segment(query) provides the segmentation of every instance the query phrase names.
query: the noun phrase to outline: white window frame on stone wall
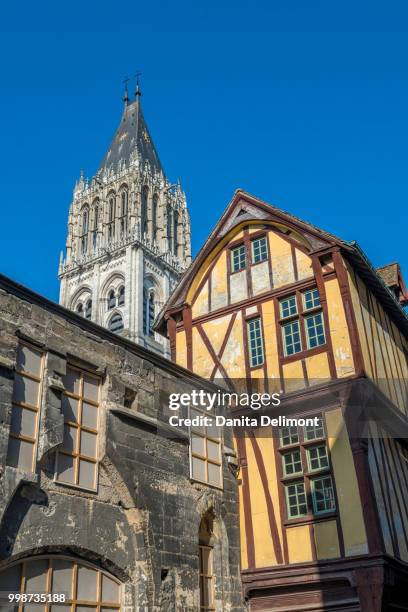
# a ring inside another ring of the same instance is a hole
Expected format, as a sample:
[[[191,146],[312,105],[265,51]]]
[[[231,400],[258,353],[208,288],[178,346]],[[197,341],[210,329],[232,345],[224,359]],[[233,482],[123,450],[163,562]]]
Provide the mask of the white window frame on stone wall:
[[[190,478],[195,481],[204,483],[212,487],[219,489],[223,489],[223,440],[221,428],[214,425],[210,427],[203,426],[201,427],[191,426],[189,429],[190,443]],[[190,406],[189,409],[189,418],[193,418],[199,416],[203,416],[214,419],[214,414],[199,410]],[[209,471],[209,466],[216,466],[219,471],[219,483],[210,482]],[[195,471],[195,460],[204,466],[204,475],[201,479]],[[208,449],[215,450],[214,446],[218,446],[218,459]],[[218,431],[218,435],[212,435],[214,429]],[[199,440],[202,440],[201,453],[199,447],[200,443]]]
[[[7,464],[20,469],[31,472],[35,472],[36,466],[36,457],[38,442],[38,435],[41,407],[43,387],[43,377],[45,352],[33,344],[20,340],[17,349],[17,360],[13,390],[12,403],[12,411],[7,458]],[[23,347],[36,354],[40,358],[39,370],[34,373],[23,367],[19,368],[19,355],[23,353]],[[38,385],[37,394],[37,399],[35,404],[26,401],[26,394],[24,388],[24,399],[16,399],[17,386],[20,380],[23,385],[25,380]],[[11,449],[14,444],[25,445],[30,444],[32,447],[31,463],[28,467],[22,463],[19,456],[17,461],[11,461],[12,453]],[[21,428],[23,427],[25,418],[29,414],[35,414],[34,433],[29,436],[13,430],[20,423]],[[18,417],[18,412],[20,412],[20,420]]]
[[[90,491],[96,492],[98,487],[99,449],[100,411],[100,393],[101,381],[100,377],[91,372],[71,364],[67,364],[67,373],[65,380],[66,386],[69,379],[69,372],[77,372],[79,375],[79,381],[78,390],[71,391],[66,389],[63,393],[62,403],[62,407],[64,414],[64,445],[56,452],[54,480],[59,484]],[[94,474],[93,487],[84,485],[80,483],[80,470],[81,464],[93,463],[94,467]],[[60,477],[61,456],[64,456],[73,458],[73,464],[74,476],[72,480],[65,480]],[[93,457],[82,452],[82,433],[84,432],[95,437],[95,456]],[[97,383],[98,387],[97,392],[97,401],[85,394],[85,384],[86,380],[92,380]],[[96,426],[92,427],[84,423],[84,403],[92,414],[92,408],[96,409]],[[67,414],[70,410],[70,400],[76,401],[77,411],[77,419],[68,418]],[[71,449],[67,442],[71,439],[66,432],[72,430],[76,430],[75,440],[74,441],[75,447]]]

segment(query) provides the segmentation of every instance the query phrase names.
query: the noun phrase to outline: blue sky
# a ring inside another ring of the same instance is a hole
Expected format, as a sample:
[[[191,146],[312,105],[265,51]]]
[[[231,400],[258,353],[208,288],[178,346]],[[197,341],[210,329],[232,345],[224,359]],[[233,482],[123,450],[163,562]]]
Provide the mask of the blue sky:
[[[376,267],[398,259],[408,278],[407,230],[408,90],[408,5],[403,2],[344,2],[265,1],[248,3],[210,0],[204,3],[166,2],[6,3],[2,9],[0,39],[2,95],[0,99],[0,156],[2,229],[0,243],[0,271],[57,301],[58,295],[57,269],[59,254],[65,243],[67,214],[74,183],[82,167],[92,177],[121,118],[122,78],[142,69],[143,111],[169,179],[180,177],[189,200],[195,253],[231,198],[238,186],[346,239],[357,239]]]

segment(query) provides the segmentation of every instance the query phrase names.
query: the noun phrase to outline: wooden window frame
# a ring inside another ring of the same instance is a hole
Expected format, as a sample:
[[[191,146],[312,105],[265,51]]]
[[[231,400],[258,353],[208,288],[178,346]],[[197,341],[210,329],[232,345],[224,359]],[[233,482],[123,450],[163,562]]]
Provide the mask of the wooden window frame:
[[[215,603],[215,585],[214,562],[213,558],[214,552],[214,547],[207,545],[199,544],[199,569],[200,591],[200,612],[211,612],[216,610]],[[202,603],[202,598],[203,588],[202,586],[204,578],[211,580],[211,593],[213,604],[207,606]],[[202,551],[203,549],[211,551],[209,556],[211,567],[211,574],[205,574],[203,570],[202,555]]]
[[[281,362],[283,364],[326,351],[329,351],[328,331],[325,322],[325,312],[321,301],[321,297],[319,292],[320,305],[307,309],[304,308],[304,302],[303,295],[309,291],[318,290],[318,288],[315,284],[306,288],[293,288],[277,298],[279,315],[277,321],[277,323],[281,329],[280,333],[282,338],[281,355]],[[309,341],[305,319],[321,312],[325,342],[315,347],[309,348]],[[299,327],[301,346],[301,350],[295,353],[288,355],[286,353],[286,347],[284,331],[284,326],[297,320],[299,323]],[[297,313],[282,318],[281,302],[293,296],[297,297],[296,298]]]
[[[305,436],[306,426],[297,426],[298,441],[290,444],[282,445],[282,441],[281,430],[285,428],[278,428],[279,436],[278,434],[279,445],[276,450],[280,464],[279,472],[280,476],[280,483],[283,488],[285,504],[285,512],[284,525],[291,525],[299,523],[309,523],[318,520],[322,517],[338,518],[338,502],[329,447],[328,447],[323,414],[314,415],[320,419],[321,426],[323,431],[323,436],[319,438],[307,439]],[[317,512],[316,513],[312,490],[313,486],[312,481],[317,480],[330,475],[332,485],[335,508],[329,510]],[[289,507],[287,493],[287,485],[298,482],[303,482],[306,496],[306,502],[307,510],[306,514],[293,517],[289,515]],[[328,466],[312,470],[310,469],[307,449],[320,446],[325,445],[328,462]],[[283,456],[287,453],[295,450],[300,450],[300,454],[302,465],[302,472],[286,475],[284,465],[284,460]],[[310,419],[310,414],[304,417]]]
[[[336,511],[336,496],[335,494],[333,477],[331,473],[325,473],[310,479],[311,496],[311,500],[313,509],[314,516],[320,516],[330,514]],[[317,503],[315,491],[315,482],[320,481],[329,478],[331,483],[332,494],[334,503],[334,508],[330,508],[323,510],[316,510]]]
[[[247,269],[248,261],[248,255],[246,246],[244,240],[239,243],[234,245],[229,248],[230,268],[230,275],[236,274],[243,271]],[[239,249],[243,249],[244,255],[244,265],[238,269],[234,269],[234,252]]]
[[[40,371],[39,376],[34,375],[28,372],[25,372],[16,368],[14,372],[23,378],[27,378],[38,383],[38,387],[37,406],[23,401],[14,400],[14,386],[13,384],[12,407],[15,406],[36,413],[36,419],[34,437],[18,434],[11,431],[11,425],[9,432],[9,439],[11,438],[21,440],[29,443],[33,445],[31,468],[31,472],[35,474],[36,468],[36,460],[38,444],[39,421],[40,419],[43,389],[43,385],[44,365],[46,353],[43,349],[33,344],[23,340],[19,340],[18,346],[25,346],[34,351],[41,353]],[[22,469],[17,466],[16,469]],[[8,458],[8,450],[7,452],[7,460]]]
[[[70,451],[60,447],[56,452],[55,460],[54,481],[59,485],[75,488],[95,493],[98,491],[99,463],[99,444],[100,422],[101,418],[100,411],[101,377],[90,371],[84,369],[72,364],[67,364],[67,369],[76,371],[80,373],[80,386],[78,395],[65,389],[62,394],[78,401],[78,422],[66,420],[64,414],[64,431],[66,426],[76,429],[75,448],[78,450]],[[66,455],[74,458],[74,482],[63,481],[58,479],[58,464],[60,455]],[[79,483],[79,467],[81,458],[95,465],[94,482],[94,488],[85,487]],[[80,452],[81,434],[82,430],[96,435],[96,459],[85,455]],[[82,408],[84,400],[97,409],[97,420],[96,429],[82,425]],[[83,393],[84,383],[84,376],[91,377],[98,381],[98,402],[84,397]]]
[[[269,247],[267,233],[263,232],[258,235],[249,235],[250,251],[250,262],[251,266],[255,266],[265,262],[268,262],[269,258]],[[254,254],[254,243],[263,239],[264,239],[266,247],[266,257],[258,261],[255,261]]]
[[[0,573],[14,566],[21,566],[20,581],[20,593],[25,595],[27,580],[27,564],[34,561],[48,561],[48,568],[45,581],[46,583],[46,589],[42,593],[53,594],[53,579],[54,561],[67,561],[72,563],[71,578],[71,595],[75,596],[67,598],[66,602],[60,602],[60,604],[72,608],[74,605],[76,610],[78,606],[90,606],[98,612],[104,609],[121,612],[122,608],[121,602],[123,597],[123,586],[121,582],[111,574],[81,559],[65,555],[40,555],[38,556],[25,558],[0,569]],[[97,587],[96,596],[98,601],[84,600],[77,599],[78,576],[78,569],[82,567],[92,569],[96,574]],[[119,603],[106,601],[102,601],[102,583],[103,575],[118,585],[119,595]],[[55,602],[49,602],[45,603],[37,603],[38,612],[48,612],[52,609],[59,610],[59,605]],[[16,612],[23,612],[25,606],[29,602],[20,602],[16,608]]]
[[[245,322],[247,329],[247,346],[249,361],[250,370],[258,369],[264,366],[265,362],[265,346],[263,334],[263,330],[262,319],[259,312],[255,314],[257,315],[245,318]],[[252,364],[251,338],[251,334],[250,325],[257,321],[259,324],[259,331],[260,339],[262,354],[262,360],[260,363]]]
[[[202,483],[219,490],[223,490],[223,441],[222,430],[219,426],[220,435],[219,438],[207,435],[207,427],[204,426],[206,432],[202,432],[190,425],[189,430],[190,468],[190,480]],[[202,480],[194,476],[193,475],[193,458],[196,458],[204,462],[205,468],[205,476],[206,480]],[[220,486],[209,482],[208,477],[208,465],[209,463],[218,467],[220,472]],[[192,450],[192,437],[193,435],[204,439],[205,452],[205,456],[197,452]],[[219,461],[208,458],[208,440],[218,445],[219,449]],[[196,413],[207,416],[209,415],[196,407],[189,407],[189,417],[193,419],[192,410]]]

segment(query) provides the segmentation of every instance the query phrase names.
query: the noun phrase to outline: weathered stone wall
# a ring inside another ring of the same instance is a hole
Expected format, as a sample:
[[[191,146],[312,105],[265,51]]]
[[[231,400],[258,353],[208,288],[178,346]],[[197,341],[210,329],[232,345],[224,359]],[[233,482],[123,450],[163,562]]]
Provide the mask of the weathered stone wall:
[[[199,610],[198,534],[201,518],[210,511],[216,526],[215,561],[217,610],[241,610],[237,490],[235,478],[228,466],[225,455],[223,469],[224,491],[190,481],[188,433],[181,431],[176,438],[166,425],[168,392],[207,387],[207,383],[169,362],[71,313],[0,277],[0,572],[14,560],[38,554],[66,554],[95,563],[115,576],[124,584],[123,609],[127,611]],[[55,452],[63,442],[63,419],[61,401],[66,364],[73,362],[101,374],[102,382],[98,490],[94,493],[54,482]],[[25,473],[6,464],[16,352],[19,337],[41,346],[46,352],[36,469],[36,473]],[[226,453],[232,448],[231,432],[225,432]]]

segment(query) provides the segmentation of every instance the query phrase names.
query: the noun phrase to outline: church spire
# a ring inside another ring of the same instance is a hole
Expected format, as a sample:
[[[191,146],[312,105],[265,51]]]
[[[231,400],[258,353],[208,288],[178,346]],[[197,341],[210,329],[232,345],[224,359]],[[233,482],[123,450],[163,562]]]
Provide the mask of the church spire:
[[[140,77],[142,73],[139,71],[135,74],[136,80],[136,86],[135,95],[136,99],[141,96],[141,92],[140,88],[139,77]]]
[[[128,106],[130,99],[129,100],[128,89],[128,84],[129,78],[127,77],[125,77],[124,81],[123,79],[124,87],[124,92],[123,101],[126,107]]]

